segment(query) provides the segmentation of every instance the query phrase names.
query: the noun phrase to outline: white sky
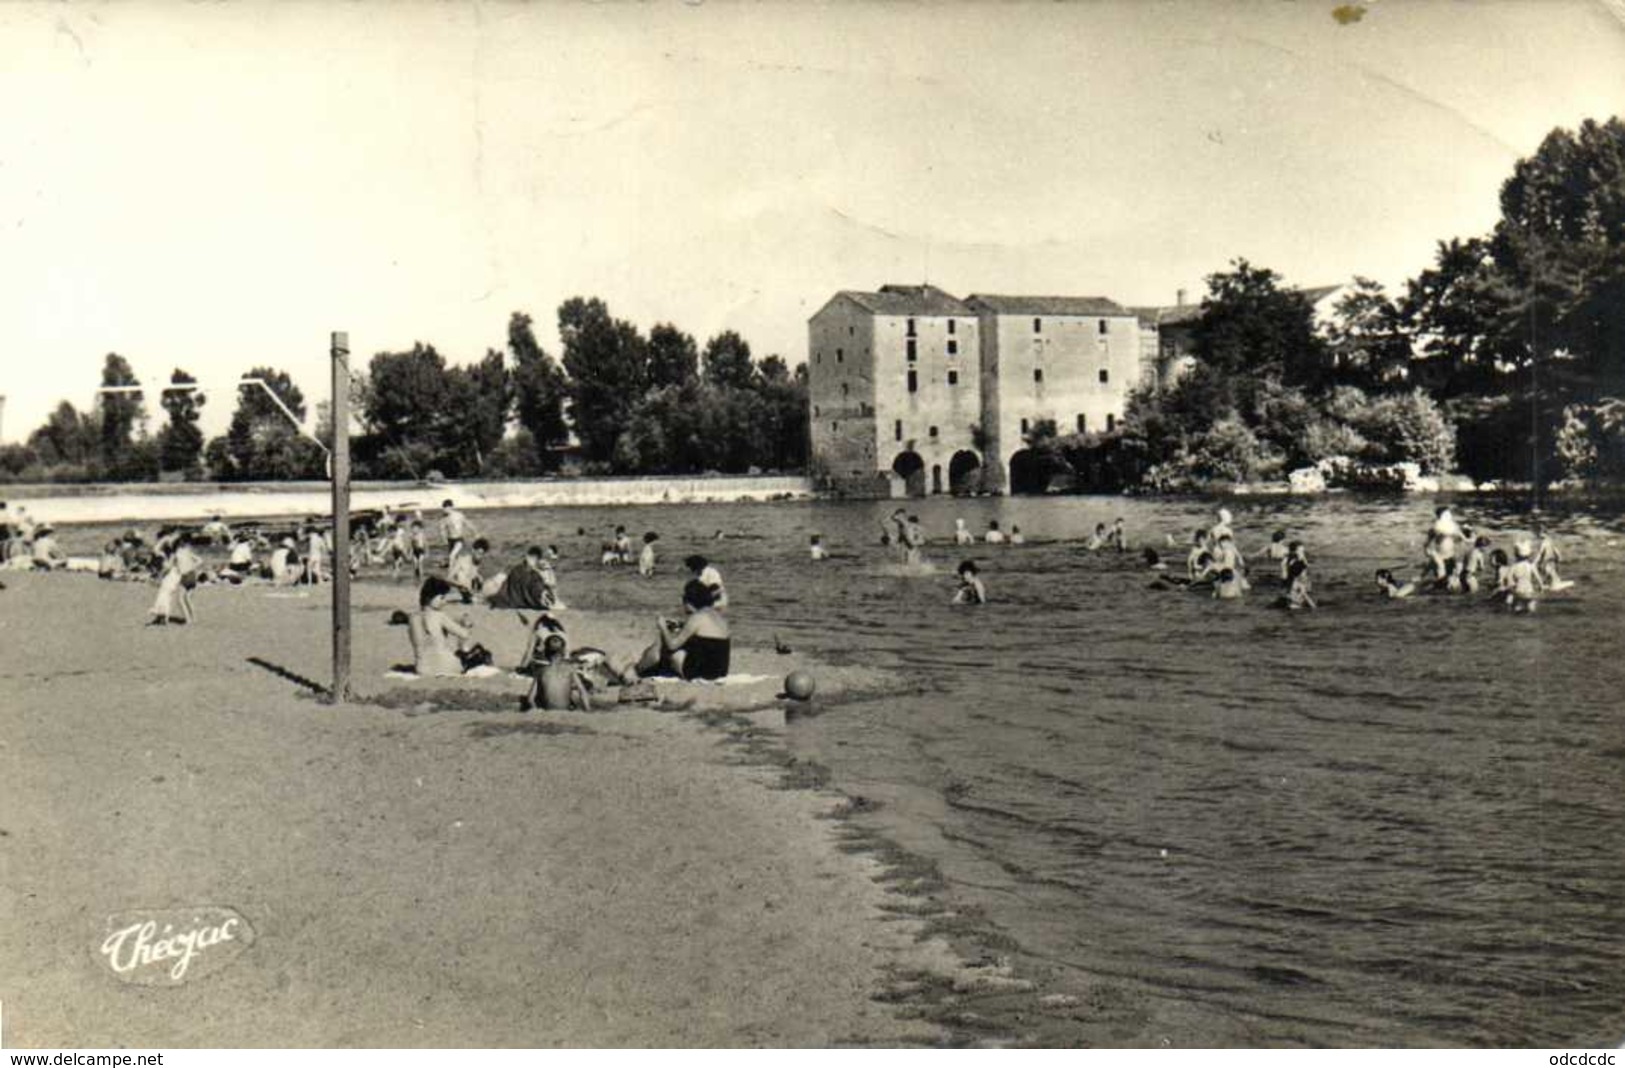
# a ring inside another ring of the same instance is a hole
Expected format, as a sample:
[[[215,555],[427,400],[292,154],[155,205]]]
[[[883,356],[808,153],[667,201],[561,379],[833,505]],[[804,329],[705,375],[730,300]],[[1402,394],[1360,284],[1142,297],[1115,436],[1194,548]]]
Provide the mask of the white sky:
[[[806,319],[836,290],[927,279],[951,291],[1104,295],[1128,304],[1167,303],[1239,254],[1307,286],[1368,274],[1394,286],[1428,264],[1436,239],[1485,232],[1496,220],[1498,185],[1552,127],[1625,112],[1625,26],[1599,1],[1375,0],[1359,23],[1339,25],[1332,0],[1208,3],[415,3],[53,4],[0,3],[0,344],[5,440],[22,440],[63,397],[87,407],[107,351],[123,353],[150,384],[180,366],[210,381],[229,381],[257,362],[289,369],[313,402],[327,394],[327,333],[348,329],[356,363],[422,339],[460,363],[503,345],[509,312],[527,310],[556,356],[555,308],[570,295],[596,295],[644,329],[668,319],[698,337],[737,328],[758,353],[805,359]],[[218,431],[235,400],[223,392],[205,426]]]

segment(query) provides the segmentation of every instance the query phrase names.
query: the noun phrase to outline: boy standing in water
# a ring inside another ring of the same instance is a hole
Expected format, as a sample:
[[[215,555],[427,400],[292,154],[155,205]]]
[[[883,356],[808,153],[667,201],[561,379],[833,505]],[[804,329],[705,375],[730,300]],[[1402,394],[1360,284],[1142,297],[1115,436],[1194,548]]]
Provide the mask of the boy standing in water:
[[[1107,537],[1107,544],[1112,546],[1119,552],[1126,552],[1126,534],[1122,517],[1117,517],[1114,521],[1112,528]]]
[[[1538,603],[1538,594],[1542,587],[1542,580],[1533,560],[1533,548],[1527,540],[1521,540],[1515,546],[1516,559],[1507,572],[1505,580],[1506,605],[1513,612],[1534,613]]]
[[[959,565],[957,572],[960,584],[953,597],[953,604],[985,604],[987,600],[985,587],[979,576],[979,570],[974,560],[965,560]]]
[[[827,558],[827,553],[823,544],[821,535],[814,534],[810,536],[809,545],[810,559],[813,561],[820,561]]]
[[[1001,544],[1005,542],[1005,535],[1001,532],[998,520],[990,520],[987,532],[984,539],[986,544]]]
[[[908,565],[919,565],[922,560],[921,550],[925,541],[925,537],[917,515],[910,515],[903,529],[903,540],[904,548],[903,553],[904,563]]]
[[[649,531],[643,537],[643,543],[638,562],[638,573],[644,577],[652,577],[655,571],[656,557],[655,542],[659,540],[659,535],[655,532]]]
[[[1306,559],[1298,558],[1289,558],[1287,562],[1287,591],[1277,603],[1288,610],[1298,610],[1303,608],[1314,609],[1318,607],[1311,595],[1311,583]]]

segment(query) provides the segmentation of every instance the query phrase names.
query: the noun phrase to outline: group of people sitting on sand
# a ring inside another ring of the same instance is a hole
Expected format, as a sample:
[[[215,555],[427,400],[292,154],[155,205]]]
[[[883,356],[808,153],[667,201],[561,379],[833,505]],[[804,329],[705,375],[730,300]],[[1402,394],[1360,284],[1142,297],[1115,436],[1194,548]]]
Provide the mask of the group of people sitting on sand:
[[[533,680],[523,708],[591,707],[590,693],[606,686],[629,686],[643,679],[665,676],[688,680],[717,680],[728,675],[731,664],[731,633],[726,615],[728,597],[720,572],[703,556],[691,555],[683,561],[691,576],[682,589],[680,617],[657,616],[653,639],[638,657],[617,664],[599,649],[570,650],[564,627],[555,613],[565,607],[557,597],[557,582],[552,565],[556,550],[531,545],[524,559],[496,582],[480,590],[453,583],[459,560],[475,561],[484,550],[477,541],[468,553],[455,557],[446,577],[430,576],[421,583],[416,611],[398,613],[393,621],[407,626],[416,674],[423,676],[455,676],[492,667],[492,655],[476,640],[476,622],[467,614],[454,617],[447,606],[455,596],[470,604],[478,599],[494,609],[537,610],[526,650],[516,670]]]

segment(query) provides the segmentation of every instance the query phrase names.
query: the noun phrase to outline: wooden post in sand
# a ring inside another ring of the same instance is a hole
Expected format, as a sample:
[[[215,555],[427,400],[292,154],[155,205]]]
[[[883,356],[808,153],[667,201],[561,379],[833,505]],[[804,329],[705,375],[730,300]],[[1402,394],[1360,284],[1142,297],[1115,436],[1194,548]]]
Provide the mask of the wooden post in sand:
[[[347,332],[334,331],[331,336],[332,384],[331,418],[333,437],[331,456],[331,474],[334,533],[334,548],[332,561],[333,665],[332,700],[339,705],[349,700],[351,663],[349,489],[350,475],[348,398],[350,387],[348,364],[349,348]]]

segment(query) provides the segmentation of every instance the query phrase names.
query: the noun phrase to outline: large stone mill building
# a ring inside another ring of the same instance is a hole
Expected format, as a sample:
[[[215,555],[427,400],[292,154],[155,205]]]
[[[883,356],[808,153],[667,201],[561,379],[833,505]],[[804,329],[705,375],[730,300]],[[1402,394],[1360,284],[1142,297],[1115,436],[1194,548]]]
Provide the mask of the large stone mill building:
[[[858,496],[920,495],[953,492],[1008,492],[1023,485],[1025,434],[1040,419],[1054,420],[1059,433],[1112,430],[1121,417],[1130,391],[1157,374],[1159,351],[1156,319],[1102,297],[1054,297],[977,294],[961,299],[930,285],[885,285],[877,292],[840,291],[809,319],[808,374],[813,473],[823,488]]]

